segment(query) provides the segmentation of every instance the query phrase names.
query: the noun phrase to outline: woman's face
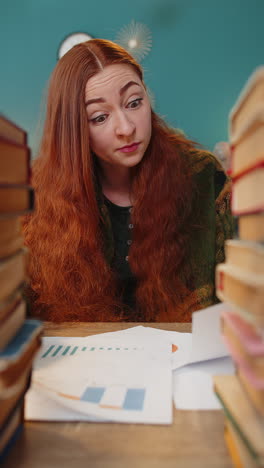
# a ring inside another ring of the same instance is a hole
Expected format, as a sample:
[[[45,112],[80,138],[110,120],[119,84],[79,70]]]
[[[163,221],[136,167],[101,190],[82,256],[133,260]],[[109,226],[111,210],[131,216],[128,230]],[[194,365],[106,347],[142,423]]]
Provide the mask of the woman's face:
[[[130,168],[136,165],[141,161],[148,146],[151,136],[151,106],[143,84],[134,69],[128,65],[121,64],[108,66],[87,81],[85,92],[85,100],[89,123],[90,143],[92,150],[102,162],[115,166]]]

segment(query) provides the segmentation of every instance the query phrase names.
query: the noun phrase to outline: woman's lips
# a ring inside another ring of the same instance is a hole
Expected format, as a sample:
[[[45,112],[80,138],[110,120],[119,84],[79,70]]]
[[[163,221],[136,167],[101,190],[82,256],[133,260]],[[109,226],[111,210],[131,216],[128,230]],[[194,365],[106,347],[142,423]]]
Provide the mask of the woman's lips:
[[[120,151],[126,153],[128,153],[136,151],[139,146],[140,143],[133,143],[132,145],[126,146],[123,147],[118,149]]]

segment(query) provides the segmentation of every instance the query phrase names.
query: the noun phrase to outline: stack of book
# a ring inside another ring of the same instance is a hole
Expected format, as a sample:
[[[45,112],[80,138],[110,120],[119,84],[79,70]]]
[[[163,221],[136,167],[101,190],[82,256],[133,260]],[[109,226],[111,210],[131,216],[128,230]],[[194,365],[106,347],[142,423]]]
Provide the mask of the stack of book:
[[[33,359],[40,345],[42,328],[41,322],[34,320],[27,320],[27,305],[23,297],[23,289],[27,281],[27,265],[29,254],[27,249],[23,244],[23,236],[21,230],[20,216],[30,212],[34,205],[34,193],[30,183],[30,150],[27,145],[27,133],[0,114],[0,463],[22,430],[24,415],[24,396],[29,386]]]
[[[230,142],[232,146],[232,152],[230,173],[233,181],[232,194],[232,211],[238,221],[238,235],[236,239],[228,240],[225,245],[226,261],[216,267],[216,288],[218,297],[226,303],[226,309],[222,316],[222,334],[236,367],[236,373],[232,376],[214,376],[215,391],[225,411],[225,438],[235,467],[264,467],[264,67],[260,67],[252,74],[230,115]]]

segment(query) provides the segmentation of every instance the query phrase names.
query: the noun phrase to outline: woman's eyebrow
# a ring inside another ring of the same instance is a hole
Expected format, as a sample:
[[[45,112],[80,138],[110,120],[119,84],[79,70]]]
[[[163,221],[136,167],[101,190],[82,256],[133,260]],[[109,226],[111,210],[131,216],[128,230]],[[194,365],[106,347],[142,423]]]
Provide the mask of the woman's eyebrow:
[[[130,81],[127,83],[121,88],[119,94],[120,92],[120,96],[122,96],[128,88],[132,86],[132,85],[136,85],[140,87],[141,87],[140,84],[134,81]]]
[[[134,81],[130,81],[124,85],[120,90],[119,92],[120,96],[121,96],[125,93],[128,88],[134,85],[141,87],[140,84]],[[102,103],[106,102],[104,98],[100,97],[98,98],[90,99],[86,101],[85,100],[85,105],[87,106],[94,103]]]

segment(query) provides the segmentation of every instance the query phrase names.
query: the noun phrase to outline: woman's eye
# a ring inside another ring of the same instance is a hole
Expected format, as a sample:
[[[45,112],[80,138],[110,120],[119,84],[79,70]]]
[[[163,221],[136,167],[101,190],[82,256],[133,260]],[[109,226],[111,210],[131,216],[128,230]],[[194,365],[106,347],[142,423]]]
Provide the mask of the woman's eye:
[[[91,122],[96,124],[97,123],[103,123],[106,119],[107,115],[106,117],[106,114],[103,114],[95,118],[91,119]]]
[[[142,98],[138,98],[128,103],[128,107],[131,108],[135,108],[139,107],[139,104],[140,106],[142,100],[144,99]]]

